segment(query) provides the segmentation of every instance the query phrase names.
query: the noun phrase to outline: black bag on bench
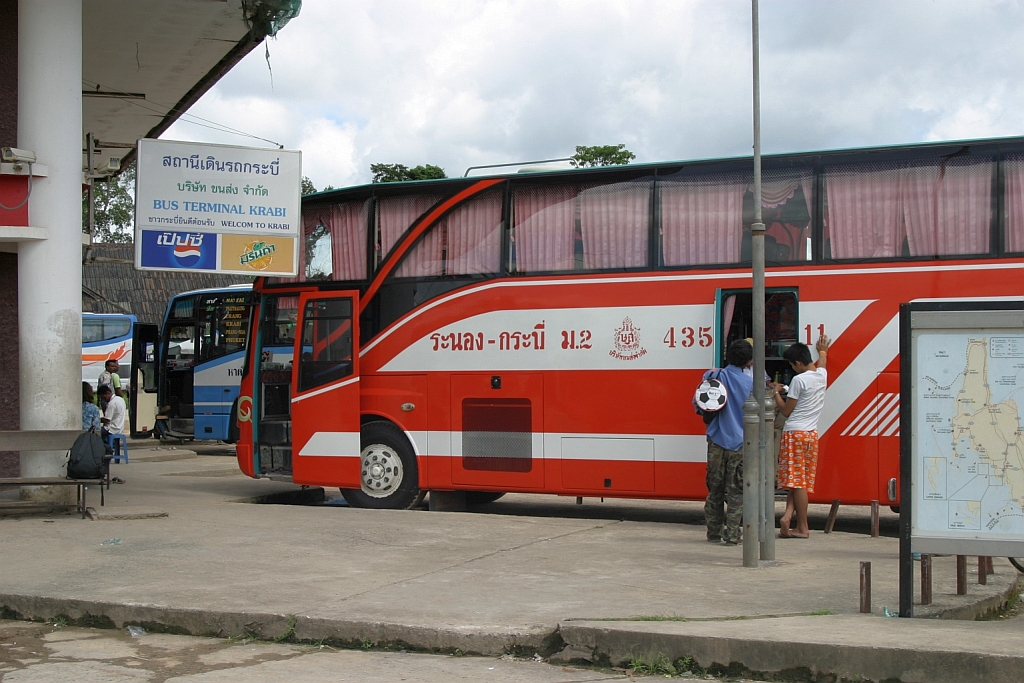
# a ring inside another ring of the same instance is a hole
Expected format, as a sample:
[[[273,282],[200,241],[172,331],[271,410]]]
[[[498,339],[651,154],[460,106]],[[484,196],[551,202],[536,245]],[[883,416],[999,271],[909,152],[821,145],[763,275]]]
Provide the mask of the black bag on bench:
[[[104,457],[106,450],[103,438],[93,430],[81,434],[75,441],[68,453],[67,476],[72,479],[102,479],[104,474]]]

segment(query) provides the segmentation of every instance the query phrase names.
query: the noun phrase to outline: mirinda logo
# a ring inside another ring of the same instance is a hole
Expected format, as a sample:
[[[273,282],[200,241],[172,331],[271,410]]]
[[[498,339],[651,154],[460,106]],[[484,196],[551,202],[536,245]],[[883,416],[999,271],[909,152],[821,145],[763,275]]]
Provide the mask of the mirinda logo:
[[[239,257],[239,265],[248,267],[257,271],[264,271],[270,268],[273,262],[276,249],[275,245],[269,244],[265,241],[258,240],[247,243],[245,249]]]
[[[250,235],[221,234],[221,270],[232,272],[265,275],[289,275],[293,272],[295,248],[295,239],[283,237],[257,237]]]

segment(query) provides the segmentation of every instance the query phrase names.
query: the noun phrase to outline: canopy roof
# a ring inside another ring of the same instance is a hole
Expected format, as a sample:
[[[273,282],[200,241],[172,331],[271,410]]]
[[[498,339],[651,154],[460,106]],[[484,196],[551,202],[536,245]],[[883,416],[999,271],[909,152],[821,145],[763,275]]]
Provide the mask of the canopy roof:
[[[302,0],[161,0],[157,2],[139,2],[135,0],[83,0],[83,134],[92,133],[101,151],[96,159],[134,157],[133,145],[138,138],[158,136],[249,52],[298,14]]]

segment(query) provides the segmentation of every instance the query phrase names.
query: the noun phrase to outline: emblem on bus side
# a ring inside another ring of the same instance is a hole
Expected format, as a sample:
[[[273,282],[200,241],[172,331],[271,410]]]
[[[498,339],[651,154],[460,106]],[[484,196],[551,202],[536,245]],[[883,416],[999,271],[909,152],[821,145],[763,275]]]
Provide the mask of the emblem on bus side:
[[[622,326],[616,329],[614,336],[615,349],[609,351],[609,355],[619,360],[630,361],[638,359],[647,353],[647,350],[641,346],[640,333],[640,328],[635,326],[631,318],[627,317],[623,321]]]
[[[237,417],[240,422],[246,422],[250,421],[252,414],[252,398],[248,396],[242,396],[239,398],[237,410],[238,414]]]

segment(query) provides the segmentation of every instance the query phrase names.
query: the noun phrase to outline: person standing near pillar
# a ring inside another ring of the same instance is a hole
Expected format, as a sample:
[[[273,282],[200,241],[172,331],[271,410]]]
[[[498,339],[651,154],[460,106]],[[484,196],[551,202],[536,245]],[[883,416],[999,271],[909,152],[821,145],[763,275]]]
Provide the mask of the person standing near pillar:
[[[120,368],[117,360],[110,359],[105,362],[104,370],[99,376],[97,382],[97,388],[104,386],[110,386],[114,394],[120,397],[124,398],[121,380],[118,373]]]
[[[727,366],[718,373],[717,379],[725,385],[727,401],[707,426],[706,433],[708,445],[706,483],[708,490],[705,506],[708,542],[724,541],[726,545],[737,545],[741,539],[743,495],[743,459],[742,450],[744,439],[743,416],[743,403],[751,392],[754,380],[743,371],[753,362],[753,348],[746,340],[738,339],[729,344],[726,355]],[[714,370],[710,370],[705,375],[705,380]]]
[[[817,423],[823,407],[827,380],[826,365],[830,339],[823,334],[816,343],[819,358],[816,366],[813,361],[808,346],[798,342],[787,348],[783,355],[796,374],[790,382],[788,388],[781,384],[774,384],[776,407],[787,418],[782,433],[778,471],[778,484],[787,491],[786,509],[780,520],[780,538],[809,538],[809,527],[807,517],[808,494],[813,492],[818,458],[818,440]],[[795,514],[797,524],[795,531],[789,528]]]

